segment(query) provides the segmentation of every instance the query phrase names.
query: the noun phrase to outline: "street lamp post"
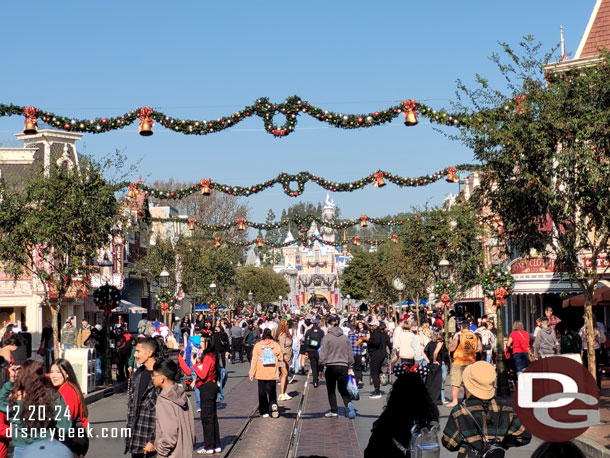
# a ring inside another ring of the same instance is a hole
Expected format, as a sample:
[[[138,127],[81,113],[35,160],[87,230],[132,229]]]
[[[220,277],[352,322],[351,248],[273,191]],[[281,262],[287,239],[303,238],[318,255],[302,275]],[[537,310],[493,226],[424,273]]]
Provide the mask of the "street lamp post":
[[[252,306],[253,296],[253,292],[250,290],[247,295],[248,303],[249,306],[254,310]]]
[[[402,303],[402,292],[405,288],[405,284],[404,283],[400,277],[395,277],[392,282],[393,287],[397,292],[398,290],[399,298],[399,307],[401,307]],[[394,304],[393,307],[393,320],[396,320],[396,308]]]
[[[283,311],[282,302],[283,296],[281,295],[278,296],[279,302],[279,312],[282,313]]]
[[[108,386],[112,385],[112,350],[110,347],[110,340],[112,321],[111,322],[112,312],[109,310],[110,306],[106,305],[104,309],[106,344],[104,350],[104,356],[103,361],[104,365],[103,370],[103,380],[104,385]],[[112,274],[113,264],[106,255],[98,264],[100,275],[105,286],[107,288],[112,279]]]
[[[159,286],[162,288],[168,288],[169,286],[169,279],[170,275],[164,268],[163,270],[159,275]],[[164,313],[163,312],[164,318],[164,324],[167,325],[167,315],[169,312],[169,307],[167,311],[168,312]]]
[[[346,295],[347,303],[346,310],[349,314],[350,309],[349,311],[350,303],[351,295],[349,294]]]
[[[213,320],[213,326],[215,326],[215,304],[213,304],[214,298],[216,292],[217,286],[213,281],[209,286],[210,291],[211,295],[211,300],[210,309],[212,310]]]
[[[494,299],[496,314],[496,335],[497,353],[496,357],[497,379],[497,396],[510,396],[510,389],[508,381],[507,366],[507,362],[504,353],[504,345],[503,314],[498,304],[496,299]],[[486,243],[489,249],[491,263],[495,266],[501,265],[504,261],[499,240],[493,237]]]
[[[439,275],[442,280],[447,280],[450,275],[450,264],[448,260],[442,259],[439,263]],[[443,307],[444,311],[443,318],[444,316],[444,332],[445,344],[448,349],[449,347],[449,338],[448,319],[448,315],[449,303],[443,303]]]

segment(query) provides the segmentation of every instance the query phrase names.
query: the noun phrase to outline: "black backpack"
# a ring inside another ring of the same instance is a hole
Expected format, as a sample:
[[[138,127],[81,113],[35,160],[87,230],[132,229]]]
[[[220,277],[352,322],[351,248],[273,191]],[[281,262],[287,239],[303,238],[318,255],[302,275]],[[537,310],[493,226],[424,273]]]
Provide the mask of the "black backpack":
[[[310,333],[308,335],[307,341],[306,343],[309,348],[317,349],[320,347],[321,341],[323,335],[322,331],[318,328],[314,329],[312,329]]]
[[[474,424],[483,441],[483,447],[480,449],[476,449],[471,445],[469,445],[470,451],[469,456],[480,458],[505,458],[505,450],[497,439],[497,435],[494,440],[488,440],[478,423],[468,408],[464,406],[465,409],[473,421]],[[498,415],[496,427],[496,434],[499,421],[499,415]]]

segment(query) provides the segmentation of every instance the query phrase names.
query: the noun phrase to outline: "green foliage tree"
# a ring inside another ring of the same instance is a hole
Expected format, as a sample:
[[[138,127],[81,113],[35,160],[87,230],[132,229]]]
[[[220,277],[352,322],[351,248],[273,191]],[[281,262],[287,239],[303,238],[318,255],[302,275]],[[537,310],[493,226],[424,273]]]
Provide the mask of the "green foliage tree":
[[[112,233],[117,227],[119,215],[119,206],[112,183],[104,179],[102,166],[91,160],[83,160],[80,168],[51,167],[47,176],[41,173],[33,176],[22,190],[7,190],[3,193],[0,205],[0,258],[5,270],[17,279],[24,274],[33,276],[38,282],[44,293],[43,306],[49,309],[52,316],[53,336],[55,351],[59,355],[57,316],[64,300],[72,299],[80,288],[86,288],[88,275],[95,269],[92,265],[97,256],[97,250],[108,244]]]
[[[246,301],[248,296],[248,292],[252,290],[253,296],[253,302],[259,304],[265,304],[277,301],[280,294],[286,298],[290,291],[289,284],[282,275],[275,272],[270,268],[241,267],[237,269],[236,282],[236,289],[237,297],[242,301]]]
[[[533,247],[544,256],[557,258],[556,266],[583,290],[585,298],[585,324],[587,331],[589,370],[595,375],[594,324],[592,312],[593,293],[601,277],[606,273],[608,264],[605,260],[609,249],[610,233],[610,119],[610,56],[606,51],[586,66],[568,67],[549,64],[552,54],[541,55],[541,45],[528,36],[520,44],[522,56],[506,44],[502,44],[508,63],[496,54],[493,59],[508,83],[505,88],[492,88],[488,81],[478,76],[478,86],[473,89],[458,81],[460,100],[457,106],[463,117],[474,121],[463,124],[458,138],[473,149],[476,156],[484,165],[479,200],[481,207],[501,217],[509,243],[526,256]]]

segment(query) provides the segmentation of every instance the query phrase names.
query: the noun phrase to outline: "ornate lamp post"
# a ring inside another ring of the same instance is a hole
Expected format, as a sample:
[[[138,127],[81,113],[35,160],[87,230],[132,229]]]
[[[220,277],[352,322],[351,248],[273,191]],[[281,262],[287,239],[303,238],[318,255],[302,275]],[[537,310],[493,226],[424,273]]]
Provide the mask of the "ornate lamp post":
[[[164,268],[163,270],[159,275],[159,284],[161,288],[168,288],[169,286],[169,279],[170,275]],[[164,318],[164,324],[168,325],[167,324],[167,314],[170,313],[169,308],[166,311],[162,309],[162,311]]]
[[[254,310],[252,306],[253,296],[253,292],[250,290],[247,295],[248,303],[248,305],[252,308],[252,312]]]
[[[351,295],[349,294],[346,295],[347,303],[346,310],[349,314],[350,303]]]
[[[215,294],[216,292],[217,286],[213,281],[209,286],[210,293],[211,295],[210,308],[212,312],[213,318],[213,326],[215,326],[215,311],[216,307],[214,303],[213,304]]]
[[[283,297],[284,296],[280,295],[278,296],[279,302],[279,312],[282,313],[283,311],[282,303]]]
[[[440,296],[443,304],[443,316],[444,330],[445,344],[448,349],[449,345],[448,315],[451,300],[450,295],[444,294]],[[450,265],[449,261],[443,258],[439,263],[438,267],[439,269],[439,275],[442,281],[446,283],[449,278],[450,274]]]

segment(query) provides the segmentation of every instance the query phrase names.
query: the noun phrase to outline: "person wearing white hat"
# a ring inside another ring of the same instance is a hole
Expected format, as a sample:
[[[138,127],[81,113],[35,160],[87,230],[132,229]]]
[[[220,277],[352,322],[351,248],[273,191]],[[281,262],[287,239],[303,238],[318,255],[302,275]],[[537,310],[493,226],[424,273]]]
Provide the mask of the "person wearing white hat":
[[[480,453],[492,446],[499,447],[503,449],[527,445],[531,440],[531,435],[521,424],[511,404],[501,402],[495,399],[495,392],[496,370],[491,364],[484,361],[478,361],[466,367],[462,375],[465,391],[465,399],[453,408],[449,416],[442,438],[443,446],[452,452],[458,451],[457,458],[465,458],[469,456],[474,456],[473,451]]]

